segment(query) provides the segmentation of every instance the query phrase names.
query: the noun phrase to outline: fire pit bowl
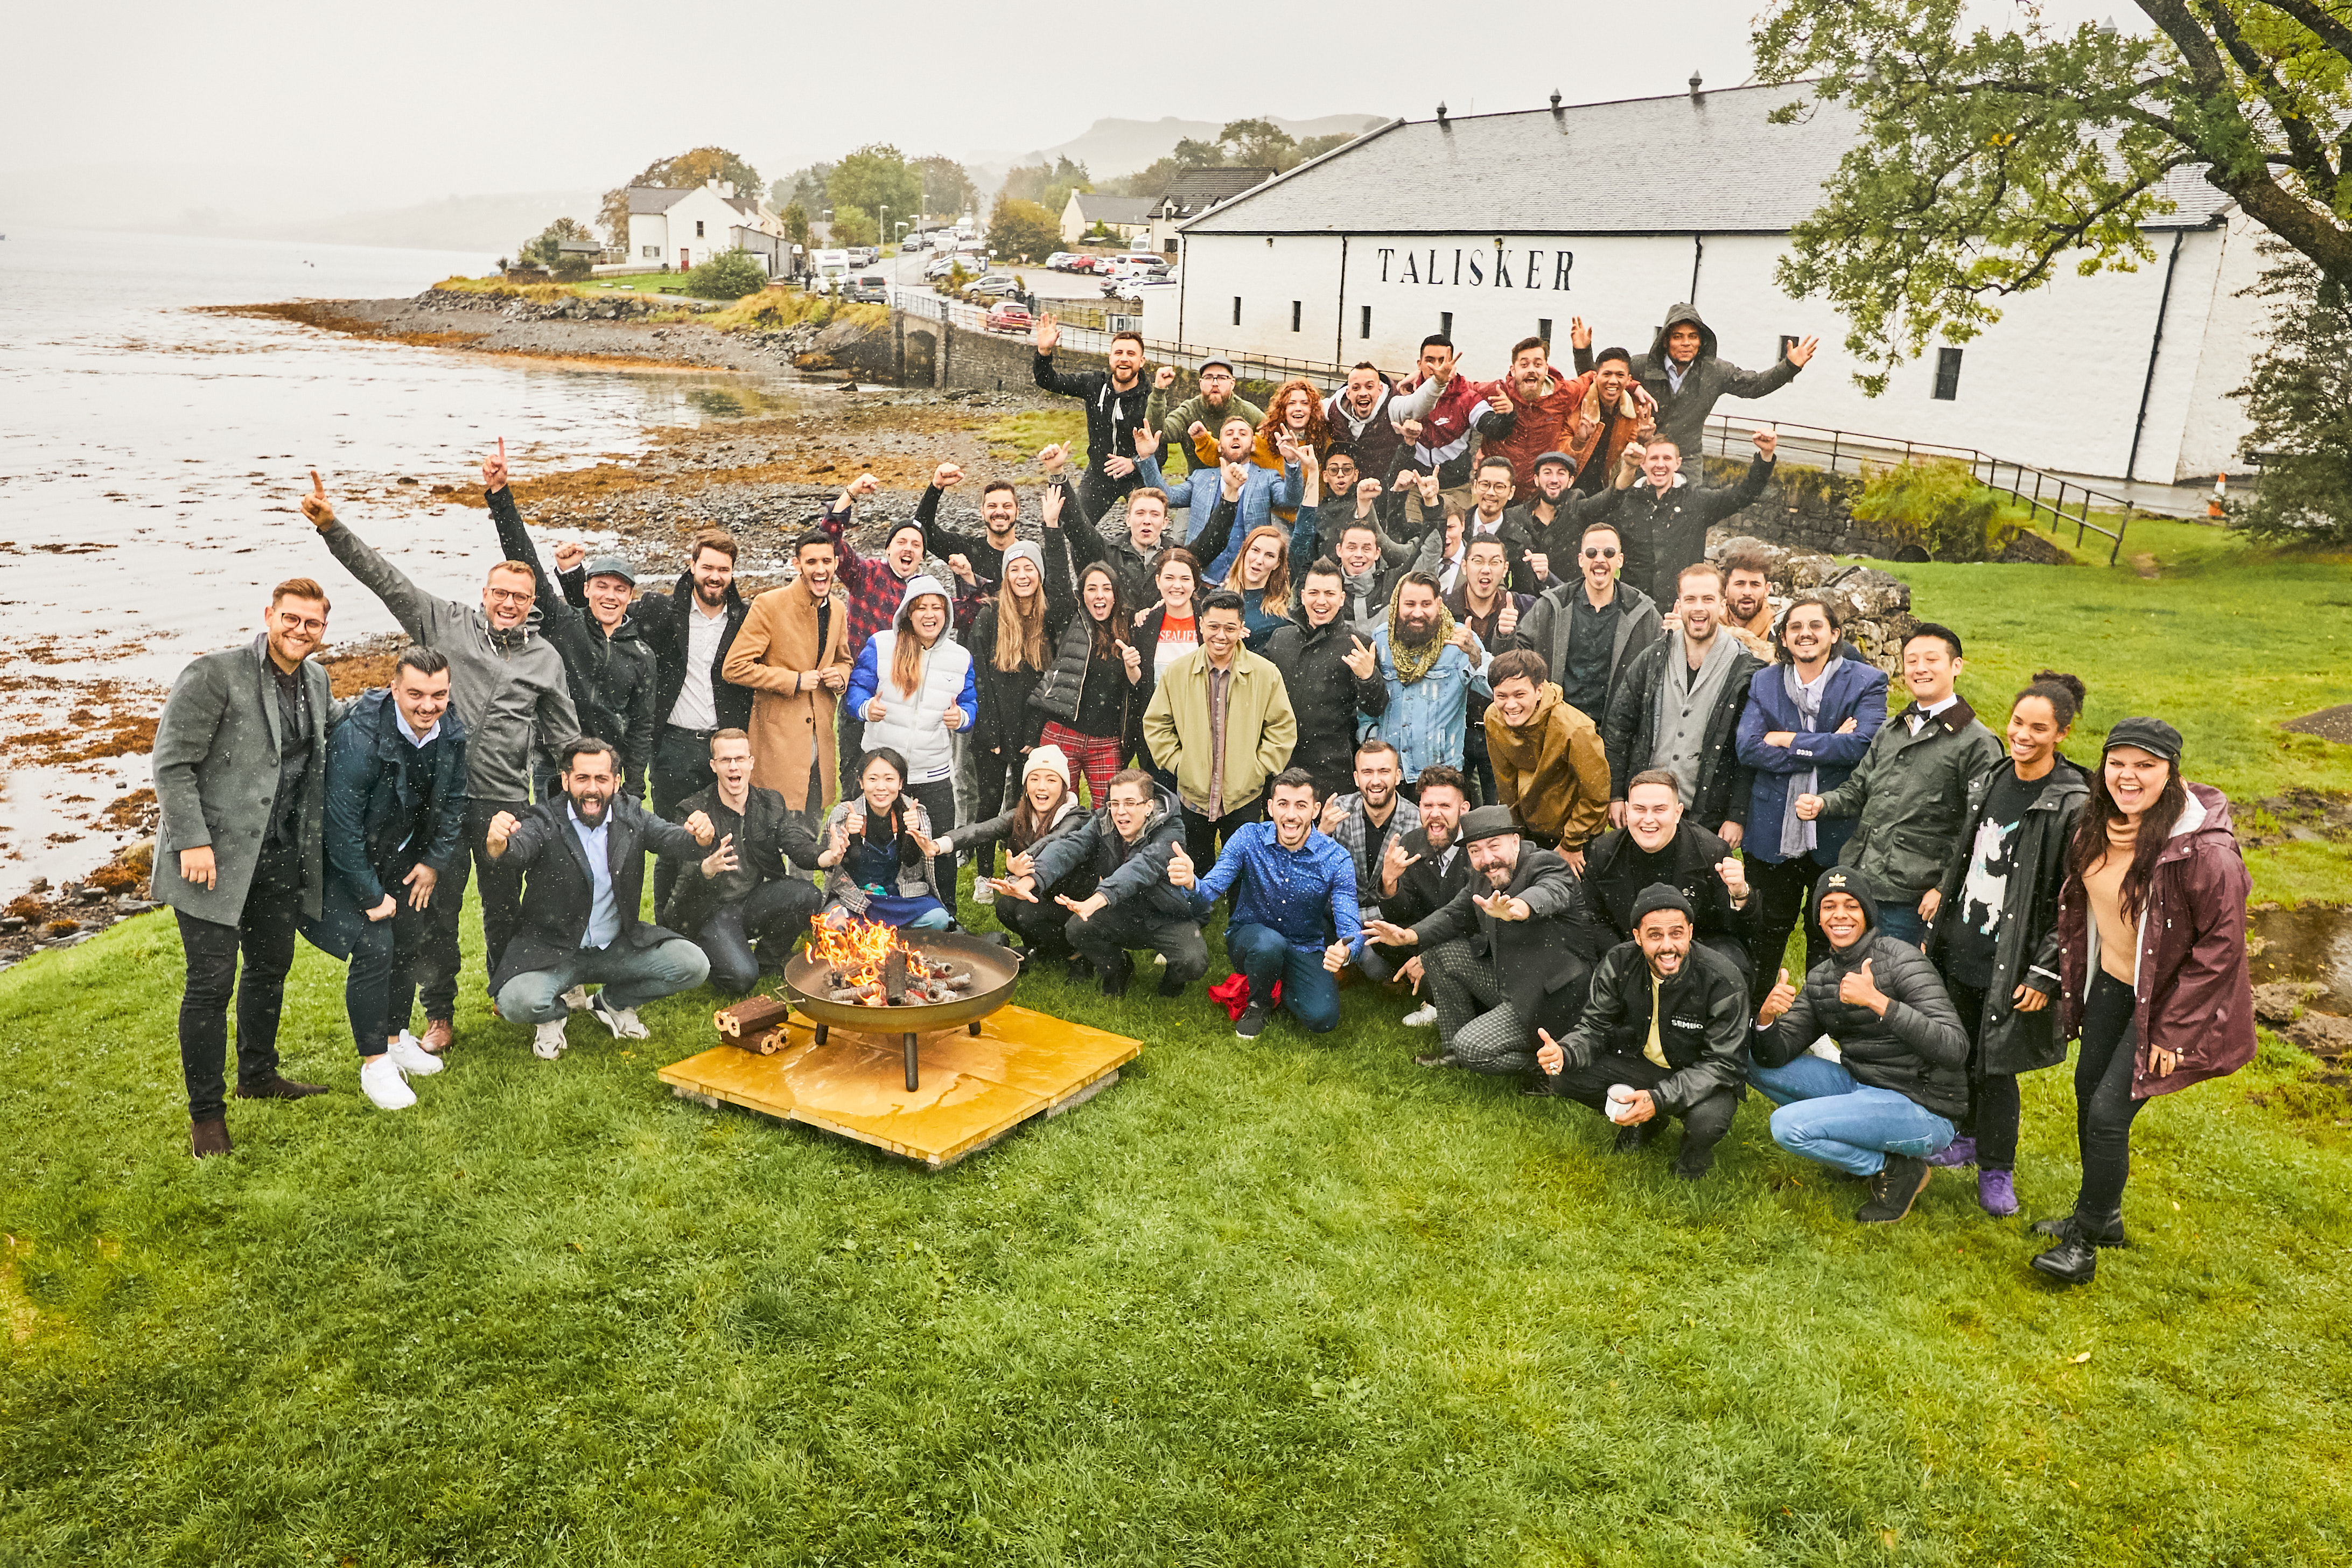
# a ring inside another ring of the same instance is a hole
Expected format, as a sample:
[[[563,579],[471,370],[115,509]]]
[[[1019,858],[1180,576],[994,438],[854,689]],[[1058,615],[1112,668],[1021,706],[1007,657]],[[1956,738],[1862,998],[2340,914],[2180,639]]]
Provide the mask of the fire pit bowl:
[[[972,1035],[980,1034],[980,1021],[1010,1001],[1021,969],[1021,955],[992,942],[960,931],[896,931],[893,945],[933,963],[943,962],[970,975],[970,985],[945,1001],[904,1001],[879,1005],[833,999],[842,961],[817,944],[823,936],[814,932],[812,946],[793,955],[785,964],[782,980],[793,1006],[814,1024],[816,1044],[824,1045],[833,1026],[862,1033],[902,1036],[908,1090],[918,1089],[917,1039],[919,1034],[966,1025]]]

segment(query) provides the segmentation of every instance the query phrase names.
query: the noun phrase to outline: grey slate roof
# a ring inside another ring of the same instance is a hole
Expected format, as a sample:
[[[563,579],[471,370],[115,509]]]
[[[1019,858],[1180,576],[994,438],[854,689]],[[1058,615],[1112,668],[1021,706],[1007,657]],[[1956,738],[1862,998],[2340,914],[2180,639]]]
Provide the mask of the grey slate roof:
[[[1076,197],[1082,218],[1088,223],[1139,226],[1149,222],[1155,205],[1153,198],[1123,196],[1098,193],[1079,193]]]
[[[1550,109],[1393,123],[1268,183],[1183,226],[1187,234],[1782,233],[1820,205],[1822,185],[1855,139],[1859,117],[1846,105],[1814,102],[1810,117],[1787,126],[1769,122],[1770,110],[1804,96],[1801,85],[1743,88]],[[2230,203],[2193,171],[2182,171],[2162,187],[2179,209],[2149,227],[2201,226]]]
[[[632,215],[656,215],[664,213],[697,187],[667,188],[663,187],[629,187],[629,210]]]
[[[1203,167],[1180,173],[1150,205],[1155,212],[1163,202],[1173,201],[1178,217],[1202,213],[1212,205],[1225,202],[1268,181],[1275,174],[1269,167]]]

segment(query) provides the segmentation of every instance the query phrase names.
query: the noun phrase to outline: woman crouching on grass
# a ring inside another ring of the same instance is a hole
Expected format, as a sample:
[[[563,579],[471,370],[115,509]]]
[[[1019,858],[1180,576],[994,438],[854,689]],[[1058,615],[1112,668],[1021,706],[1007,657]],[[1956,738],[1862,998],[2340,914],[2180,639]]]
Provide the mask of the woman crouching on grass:
[[[947,931],[956,923],[940,900],[933,865],[932,821],[920,799],[906,792],[907,763],[895,749],[880,748],[867,751],[857,764],[861,795],[838,802],[829,814],[816,867],[830,873],[825,885],[826,902],[817,918],[837,929],[854,917],[903,928]]]
[[[2056,920],[2063,1034],[2082,1037],[2074,1079],[2083,1179],[2073,1214],[2034,1226],[2060,1242],[2031,1260],[2035,1268],[2067,1284],[2088,1282],[2095,1273],[2096,1247],[2124,1245],[2121,1202],[2128,1173],[2130,1126],[2146,1100],[2236,1071],[2252,1058],[2256,1047],[2245,936],[2249,878],[2231,829],[2228,801],[2219,791],[2181,779],[2179,732],[2159,720],[2136,716],[2111,728],[2072,841]]]
[[[1043,723],[1041,740],[1058,748],[1083,771],[1096,808],[1107,803],[1110,780],[1121,767],[1130,729],[1139,721],[1146,675],[1143,653],[1116,573],[1104,562],[1090,563],[1082,573],[1073,572],[1068,534],[1060,525],[1065,492],[1059,483],[1047,489],[1042,500],[1048,621],[1057,641],[1049,668],[1029,699],[1032,714]]]
[[[937,842],[937,853],[950,853],[959,843],[1002,838],[1010,849],[1007,877],[993,879],[993,912],[1001,922],[1022,939],[1030,956],[1065,960],[1074,980],[1089,977],[1090,971],[1067,942],[1065,931],[1070,913],[1054,900],[1057,893],[1081,898],[1093,891],[1093,876],[1086,871],[1076,872],[1049,887],[1037,886],[1034,856],[1037,848],[1048,839],[1087,821],[1076,795],[1071,763],[1061,748],[1049,742],[1034,747],[1024,761],[1023,796],[1013,808],[991,821],[956,830]]]
[[[1979,1206],[1990,1215],[2004,1218],[2018,1212],[2013,1179],[2021,1111],[2017,1075],[2062,1064],[2067,1054],[2050,1002],[2059,990],[2057,907],[2066,877],[2068,852],[2089,787],[2087,774],[2058,752],[2084,699],[2084,686],[2072,675],[2044,669],[2014,699],[2007,727],[2009,758],[1969,786],[1961,830],[1939,887],[1927,892],[1921,908],[1932,925],[1928,946],[1972,1044],[1968,1068],[1969,1103],[1958,1137],[1927,1160],[1936,1166],[1977,1165]]]

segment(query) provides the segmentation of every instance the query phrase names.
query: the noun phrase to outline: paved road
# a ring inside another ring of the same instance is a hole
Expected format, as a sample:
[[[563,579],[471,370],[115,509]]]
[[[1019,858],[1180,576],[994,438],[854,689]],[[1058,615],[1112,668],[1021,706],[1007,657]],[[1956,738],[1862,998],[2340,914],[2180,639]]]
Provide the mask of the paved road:
[[[1058,272],[1040,267],[1015,267],[1007,268],[1022,278],[1024,288],[1042,300],[1068,299],[1101,300],[1100,280],[1089,275]],[[919,289],[930,287],[922,271],[938,252],[921,251],[883,260],[882,267],[900,287]]]

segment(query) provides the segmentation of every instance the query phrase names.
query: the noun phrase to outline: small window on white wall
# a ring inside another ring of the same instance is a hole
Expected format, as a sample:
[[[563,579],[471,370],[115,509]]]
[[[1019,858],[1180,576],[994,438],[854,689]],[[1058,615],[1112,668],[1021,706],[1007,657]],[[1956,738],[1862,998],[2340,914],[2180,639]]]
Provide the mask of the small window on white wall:
[[[1293,300],[1291,304],[1291,331],[1296,332],[1301,331],[1302,310],[1302,301]]]
[[[1241,323],[1242,318],[1242,297],[1233,297],[1232,305],[1232,324],[1238,327]]]
[[[1360,339],[1369,341],[1372,333],[1372,309],[1369,306],[1362,306],[1360,310]]]
[[[695,226],[695,237],[705,237],[705,225],[703,220],[697,220]]]
[[[1963,351],[1958,347],[1946,346],[1939,349],[1935,383],[1932,394],[1933,400],[1953,401],[1957,399],[1957,392],[1961,366]]]

